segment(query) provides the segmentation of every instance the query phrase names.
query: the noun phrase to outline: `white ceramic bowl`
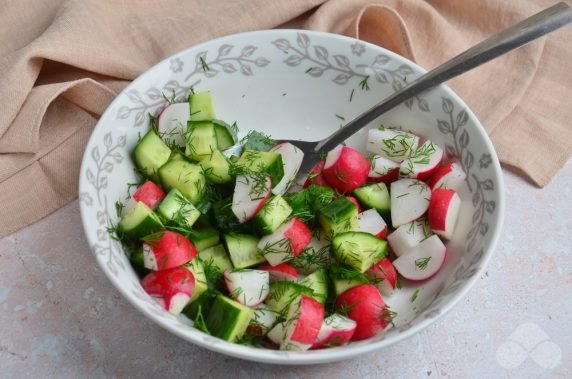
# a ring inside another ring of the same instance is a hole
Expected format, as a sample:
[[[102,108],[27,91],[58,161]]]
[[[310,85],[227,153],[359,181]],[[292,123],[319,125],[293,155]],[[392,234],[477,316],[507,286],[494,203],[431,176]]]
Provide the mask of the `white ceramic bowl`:
[[[119,243],[110,238],[106,228],[117,220],[114,203],[126,195],[126,183],[135,181],[131,153],[139,135],[148,130],[147,114],[156,112],[164,103],[163,95],[185,99],[191,85],[197,90],[210,90],[213,95],[217,117],[230,122],[237,121],[243,135],[250,129],[260,130],[278,138],[317,140],[329,134],[347,120],[360,113],[424,72],[419,66],[383,48],[342,36],[317,32],[289,30],[273,30],[245,33],[224,37],[195,46],[164,60],[139,77],[118,96],[101,118],[88,143],[82,163],[79,194],[82,219],[87,239],[101,268],[115,286],[134,306],[159,325],[190,342],[224,354],[255,361],[285,364],[307,364],[342,360],[380,349],[417,333],[447,312],[466,294],[491,256],[500,235],[504,209],[504,192],[501,171],[496,153],[481,124],[460,98],[445,86],[440,86],[399,106],[372,124],[399,127],[429,138],[445,148],[447,153],[458,158],[467,174],[466,184],[460,191],[462,208],[454,239],[449,242],[446,262],[436,277],[415,286],[409,285],[385,300],[397,314],[394,327],[371,339],[336,348],[304,352],[290,352],[253,348],[225,342],[196,330],[188,319],[171,315],[143,291]],[[350,138],[349,145],[365,152],[365,131]],[[416,300],[410,298],[417,287],[421,289]],[[365,77],[370,90],[362,88]],[[204,70],[201,59],[207,63],[209,70]]]

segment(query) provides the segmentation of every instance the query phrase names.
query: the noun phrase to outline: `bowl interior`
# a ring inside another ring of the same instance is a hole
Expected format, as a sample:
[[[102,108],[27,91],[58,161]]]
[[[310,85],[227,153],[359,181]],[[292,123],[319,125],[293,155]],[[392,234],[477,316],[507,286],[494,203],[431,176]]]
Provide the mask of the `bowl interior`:
[[[224,342],[195,330],[188,319],[171,315],[144,292],[119,243],[108,237],[107,227],[118,222],[114,203],[126,197],[126,183],[136,181],[130,154],[139,137],[149,129],[147,113],[155,114],[165,103],[164,96],[184,100],[191,89],[212,92],[218,118],[230,122],[236,121],[243,136],[250,130],[259,130],[278,138],[320,140],[352,118],[422,74],[424,70],[403,58],[376,46],[338,35],[316,32],[289,30],[272,30],[246,33],[225,37],[196,46],[170,57],[152,68],[127,87],[108,108],[95,129],[85,151],[80,178],[80,206],[86,236],[99,264],[117,289],[141,311],[160,325],[183,338],[210,349],[241,358],[265,362],[294,364],[327,362],[351,357],[386,346],[419,331],[452,307],[470,287],[492,253],[500,232],[504,205],[502,177],[498,160],[491,143],[478,120],[463,102],[447,86],[439,86],[402,104],[372,123],[371,127],[382,125],[411,131],[436,142],[450,156],[456,157],[468,176],[460,193],[462,208],[454,239],[448,243],[446,263],[435,277],[420,283],[405,282],[402,289],[385,300],[397,314],[394,327],[372,339],[338,348],[300,353],[257,349]],[[367,133],[364,129],[347,141],[349,145],[365,153],[365,137]],[[417,300],[410,300],[417,289]]]

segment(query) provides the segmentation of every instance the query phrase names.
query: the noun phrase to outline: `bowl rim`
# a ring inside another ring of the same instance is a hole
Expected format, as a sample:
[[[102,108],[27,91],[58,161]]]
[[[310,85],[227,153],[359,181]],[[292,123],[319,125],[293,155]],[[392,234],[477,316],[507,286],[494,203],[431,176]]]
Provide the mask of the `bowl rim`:
[[[204,338],[205,334],[192,327],[188,333],[183,333],[182,329],[173,324],[164,322],[163,317],[149,311],[134,299],[132,294],[112,276],[101,260],[97,259],[92,247],[88,225],[86,205],[80,202],[80,212],[85,236],[96,261],[108,279],[127,301],[156,324],[181,338],[204,348],[236,358],[263,363],[291,365],[302,364],[317,364],[349,359],[365,354],[374,352],[409,338],[425,329],[451,311],[470,290],[486,267],[494,252],[501,234],[505,216],[505,189],[502,171],[496,151],[484,127],[469,106],[452,90],[445,83],[438,86],[453,100],[464,107],[470,117],[475,123],[478,133],[482,134],[484,143],[491,153],[494,177],[498,187],[497,220],[488,248],[483,252],[480,269],[457,289],[448,302],[441,305],[439,315],[421,320],[407,330],[378,341],[364,344],[353,344],[327,349],[301,352],[289,351],[283,355],[274,350],[256,348],[237,344],[218,339],[213,343]],[[151,75],[167,62],[176,57],[187,54],[192,50],[196,50],[234,38],[246,38],[259,35],[279,35],[301,33],[343,41],[343,43],[362,43],[367,47],[389,56],[392,60],[405,63],[418,72],[423,74],[428,71],[406,58],[380,46],[348,36],[327,32],[299,29],[264,29],[231,34],[199,43],[177,52],[154,64],[136,78],[119,93],[100,117],[89,138],[82,159],[80,173],[85,172],[88,164],[88,147],[94,143],[95,131],[104,120],[109,117],[115,103],[141,80]],[[79,176],[79,192],[83,192],[83,175]]]

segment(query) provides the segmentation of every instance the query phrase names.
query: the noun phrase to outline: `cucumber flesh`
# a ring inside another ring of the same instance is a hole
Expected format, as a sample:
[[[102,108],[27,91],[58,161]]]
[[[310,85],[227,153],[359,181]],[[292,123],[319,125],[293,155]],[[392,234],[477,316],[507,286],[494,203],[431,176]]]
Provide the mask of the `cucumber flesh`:
[[[373,183],[354,190],[354,193],[360,203],[366,208],[372,208],[377,210],[384,218],[388,219],[390,213],[391,201],[388,189],[385,183]]]
[[[229,125],[223,121],[219,120],[212,120],[214,125],[217,143],[218,149],[222,151],[223,150],[227,149],[232,146],[237,142],[237,138],[235,130]]]
[[[259,173],[265,173],[269,175],[271,179],[273,188],[277,184],[278,184],[284,175],[282,156],[279,153],[265,152],[248,149],[245,149],[236,163],[237,167],[246,174],[250,172]]]
[[[265,302],[269,309],[283,316],[285,316],[291,303],[299,296],[303,294],[307,296],[312,296],[313,292],[312,289],[298,283],[287,281],[280,281],[276,282],[270,283],[270,290]]]
[[[214,301],[205,319],[206,326],[209,332],[214,336],[230,342],[234,342],[242,336],[246,330],[250,322],[254,315],[254,310],[235,301],[223,295],[218,295]]]
[[[305,278],[299,281],[298,283],[306,287],[310,288],[313,292],[310,296],[323,305],[325,304],[328,294],[328,279],[325,270],[321,269],[309,275]]]
[[[266,261],[264,257],[259,251],[258,246],[259,238],[251,235],[234,233],[225,234],[224,238],[226,247],[234,267],[238,269],[251,267]]]
[[[335,235],[332,241],[332,249],[335,259],[342,264],[350,267],[361,273],[365,272],[375,263],[384,258],[387,254],[387,242],[372,235],[373,234],[362,232],[345,232]]]
[[[292,212],[292,209],[283,197],[279,195],[274,197],[263,206],[263,207],[254,218],[254,222],[260,232],[264,235],[272,234],[289,217]]]
[[[168,160],[171,154],[171,150],[169,148],[154,131],[152,128],[145,135],[136,145],[133,151],[133,158],[138,169],[145,175],[155,180],[157,179],[157,173],[160,167],[164,165]]]
[[[169,161],[159,168],[158,174],[161,182],[166,189],[169,190],[176,188],[188,199],[196,206],[204,197],[206,193],[206,180],[200,167],[195,164],[180,160],[175,161]]]
[[[198,252],[198,254],[202,261],[204,268],[208,266],[215,269],[218,273],[219,279],[223,279],[223,273],[227,270],[232,270],[233,266],[227,253],[223,245],[220,244],[213,246]],[[216,282],[221,282],[219,280]]]
[[[208,288],[208,284],[204,270],[201,260],[195,258],[190,261],[184,264],[183,267],[189,270],[193,275],[195,279],[195,286],[194,291],[188,303],[191,303],[201,296]]]
[[[195,161],[199,161],[206,157],[208,157],[213,151],[218,149],[214,125],[211,121],[203,121],[197,122],[189,121],[186,136],[186,147],[185,154]]]
[[[359,219],[357,206],[345,197],[342,196],[322,208],[318,212],[318,216],[320,224],[327,237],[331,238],[337,234],[343,232],[357,229]]]
[[[199,163],[200,166],[203,170],[207,180],[211,183],[218,184],[222,184],[227,183],[232,181],[232,178],[230,174],[230,163],[227,157],[219,150],[213,150],[208,156],[203,158]]]
[[[201,213],[180,191],[175,188],[173,188],[163,200],[157,209],[157,213],[165,219],[174,222],[179,225],[184,226],[192,226],[201,214]]]
[[[190,113],[191,111],[190,118],[191,121],[209,121],[215,118],[215,112],[212,100],[211,92],[201,92],[199,93],[191,94],[189,97]]]
[[[193,230],[188,233],[188,238],[192,241],[196,248],[198,252],[200,252],[211,247],[218,245],[220,241],[220,234],[218,230],[214,228],[206,228],[202,229]]]

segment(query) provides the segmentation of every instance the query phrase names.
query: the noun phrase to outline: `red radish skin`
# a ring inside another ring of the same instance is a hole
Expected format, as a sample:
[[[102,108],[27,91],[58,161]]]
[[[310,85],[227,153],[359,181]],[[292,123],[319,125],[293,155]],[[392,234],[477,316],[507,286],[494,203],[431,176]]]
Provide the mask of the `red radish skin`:
[[[142,185],[141,185],[133,195],[133,199],[138,202],[141,202],[145,204],[150,208],[154,210],[156,209],[165,196],[165,192],[157,185],[151,181],[147,181]]]
[[[389,159],[378,155],[376,155],[371,158],[371,166],[367,181],[373,183],[377,183],[381,182],[386,184],[390,184],[390,183],[399,179],[400,164]]]
[[[241,175],[236,178],[235,187],[231,209],[241,224],[248,221],[255,217],[265,204],[270,196],[272,185],[270,177],[267,177],[263,186],[259,186],[258,179],[250,175]]]
[[[298,272],[296,268],[291,265],[287,263],[283,263],[276,266],[263,265],[256,268],[260,270],[268,271],[270,276],[270,282],[283,281],[298,281]]]
[[[170,269],[184,264],[190,261],[196,257],[197,251],[193,243],[180,234],[172,231],[164,231],[157,235],[157,238],[152,241],[143,243],[144,261],[144,266],[155,271]]]
[[[335,305],[336,310],[343,313],[347,312],[347,316],[356,322],[356,330],[351,340],[357,341],[367,339],[373,337],[387,326],[389,320],[387,311],[382,297],[376,286],[369,284],[363,284],[351,288],[339,295],[336,300]]]
[[[460,198],[454,190],[438,188],[433,191],[428,211],[428,217],[429,225],[434,232],[436,234],[446,239],[451,239],[460,210]]]
[[[401,164],[400,169],[400,177],[407,178],[412,178],[424,181],[430,178],[433,173],[436,172],[444,158],[444,154],[443,150],[431,141],[427,140],[417,149],[412,157],[404,160]]]
[[[283,224],[272,234],[262,237],[258,244],[258,247],[270,265],[275,266],[293,259],[306,249],[312,239],[310,230],[303,222],[296,218],[294,218]]]
[[[312,184],[324,186],[329,186],[322,173],[323,168],[325,164],[325,160],[321,160],[310,172],[310,173],[303,186],[305,188],[309,187]]]
[[[309,229],[303,222],[296,218],[295,218],[290,228],[287,229],[284,233],[284,237],[290,241],[290,243],[294,257],[297,256],[307,247],[311,240],[311,233]]]
[[[369,269],[367,273],[370,278],[377,282],[377,286],[380,291],[385,295],[391,295],[395,290],[397,282],[397,272],[395,268],[391,262],[388,258],[384,258],[375,264]]]
[[[164,307],[172,313],[177,314],[181,312],[184,307],[185,303],[184,299],[187,298],[187,302],[192,297],[195,287],[195,279],[191,271],[181,267],[177,267],[170,269],[161,271],[151,272],[144,277],[141,282],[142,288],[150,295],[164,298]]]
[[[342,315],[335,313],[325,318],[315,342],[312,346],[312,349],[326,348],[340,346],[347,344],[351,340],[356,328],[356,322]]]
[[[355,197],[351,196],[347,195],[349,196],[346,196],[347,199],[356,205],[359,214],[360,213],[362,212],[362,209],[358,201]]]
[[[292,302],[289,308],[287,318],[285,335],[281,345],[281,350],[308,350],[316,340],[322,325],[324,318],[325,311],[323,306],[315,300],[302,294],[300,297]]]
[[[347,193],[352,191],[366,183],[370,168],[370,164],[368,160],[355,150],[346,146],[339,146],[328,153],[322,174],[331,187],[342,193]]]
[[[453,162],[449,162],[439,167],[437,171],[432,175],[429,185],[432,190],[438,188],[443,188],[455,190],[458,190],[466,178],[466,175],[463,170],[461,166],[457,163]]]

